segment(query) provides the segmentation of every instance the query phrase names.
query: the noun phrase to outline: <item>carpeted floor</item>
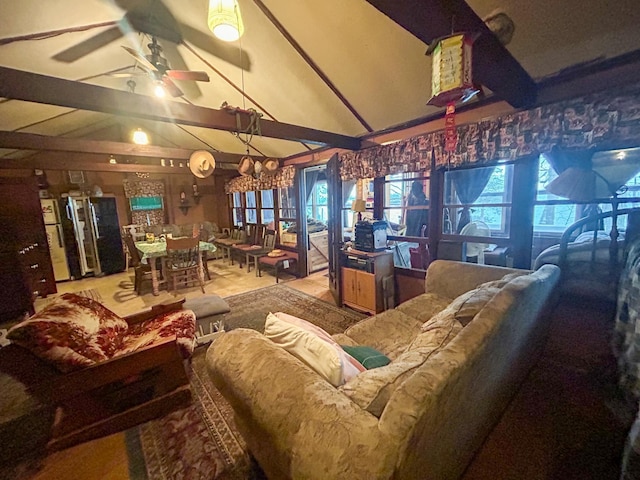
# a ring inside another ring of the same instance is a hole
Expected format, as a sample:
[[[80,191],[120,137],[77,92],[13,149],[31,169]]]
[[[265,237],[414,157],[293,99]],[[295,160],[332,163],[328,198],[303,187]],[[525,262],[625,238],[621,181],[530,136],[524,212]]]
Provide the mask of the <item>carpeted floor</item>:
[[[127,432],[131,479],[165,480],[179,478],[184,480],[199,479],[236,479],[240,480],[264,478],[258,466],[252,463],[246,451],[245,443],[235,427],[232,409],[210,381],[206,371],[205,356],[207,346],[197,348],[192,360],[191,382],[194,404],[155,421],[149,422]],[[228,330],[243,327],[263,331],[266,315],[270,312],[282,311],[308,320],[331,333],[341,332],[365,316],[354,311],[339,308],[284,285],[275,285],[246,293],[225,298],[231,308],[230,313],[219,315]]]

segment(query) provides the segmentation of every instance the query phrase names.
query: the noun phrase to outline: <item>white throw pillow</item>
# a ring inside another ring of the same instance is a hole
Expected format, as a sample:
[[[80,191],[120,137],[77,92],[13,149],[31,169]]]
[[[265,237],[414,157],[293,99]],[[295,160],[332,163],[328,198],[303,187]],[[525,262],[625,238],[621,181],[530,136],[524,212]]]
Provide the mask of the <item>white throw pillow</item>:
[[[278,345],[305,363],[334,386],[340,386],[366,369],[338,345],[326,331],[309,322],[284,313],[279,312],[275,314],[269,313],[266,320],[264,335]]]

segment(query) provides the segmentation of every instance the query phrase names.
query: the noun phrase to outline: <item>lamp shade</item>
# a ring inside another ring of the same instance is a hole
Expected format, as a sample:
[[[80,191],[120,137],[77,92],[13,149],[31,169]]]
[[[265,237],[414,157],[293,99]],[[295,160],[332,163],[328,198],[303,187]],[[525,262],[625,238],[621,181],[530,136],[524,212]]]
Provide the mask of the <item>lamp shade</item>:
[[[221,40],[229,42],[238,40],[244,32],[244,28],[240,13],[239,7],[236,0],[209,0],[208,22],[208,26],[215,36]]]
[[[364,199],[357,199],[352,202],[351,210],[355,212],[365,212],[366,210],[366,203]]]
[[[577,202],[588,202],[596,199],[607,198],[615,195],[620,185],[611,183],[600,173],[594,170],[571,167],[564,171],[545,187],[548,192]]]

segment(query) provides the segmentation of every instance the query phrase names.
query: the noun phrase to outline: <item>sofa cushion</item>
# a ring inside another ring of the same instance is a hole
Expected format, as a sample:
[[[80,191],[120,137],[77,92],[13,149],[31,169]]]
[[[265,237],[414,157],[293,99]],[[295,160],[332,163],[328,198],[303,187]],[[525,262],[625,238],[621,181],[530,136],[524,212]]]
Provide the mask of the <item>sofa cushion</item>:
[[[396,307],[396,310],[400,311],[422,322],[429,320],[433,315],[443,310],[451,303],[452,299],[433,293],[424,293],[405,302]]]
[[[342,348],[367,369],[378,368],[389,364],[391,361],[388,357],[371,347],[365,346],[356,346],[342,345]]]
[[[172,311],[130,326],[128,331],[124,338],[122,347],[119,351],[115,352],[114,356],[130,353],[144,347],[152,345],[167,338],[176,337],[176,342],[183,358],[189,358],[193,353],[195,346],[195,332],[196,318],[195,314],[192,310],[182,309],[183,310]]]
[[[455,317],[454,311],[446,309],[439,313],[423,324],[421,333],[415,337],[415,338],[407,348],[407,351],[423,348],[438,348],[446,344],[450,341],[462,330],[463,326]]]
[[[197,319],[205,318],[210,316],[229,312],[230,308],[227,302],[219,296],[214,294],[206,294],[200,296],[191,298],[186,300],[183,305],[183,308],[191,310],[195,313]]]
[[[368,318],[364,319],[346,330],[345,334],[358,344],[370,346],[381,352],[393,360],[406,350],[407,347],[419,332],[422,322],[396,309],[392,309]]]
[[[366,370],[361,364],[341,348],[328,333],[316,325],[288,314],[280,312],[275,314],[269,313],[265,323],[264,335],[278,345],[305,363],[334,386],[338,386],[351,379],[360,373]]]
[[[495,280],[481,284],[476,288],[462,294],[455,299],[441,312],[436,313],[433,317],[442,318],[446,318],[451,315],[460,322],[463,327],[467,325],[484,306],[508,283],[515,278],[530,273],[524,270],[522,273],[518,272],[510,273],[498,280]],[[426,322],[422,327],[422,331],[426,331],[430,322]]]
[[[38,313],[11,328],[7,336],[11,341],[29,350],[37,356],[54,364],[59,370],[66,372],[91,365],[110,358],[120,349],[128,326],[127,322],[99,303],[89,298],[69,293],[60,296]]]
[[[389,364],[385,366],[364,372],[342,386],[340,390],[359,406],[374,415],[380,417],[389,399],[393,393],[417,368],[447,345],[461,328],[460,324],[450,315],[448,321],[442,319],[432,323],[430,329],[416,337],[408,349]]]

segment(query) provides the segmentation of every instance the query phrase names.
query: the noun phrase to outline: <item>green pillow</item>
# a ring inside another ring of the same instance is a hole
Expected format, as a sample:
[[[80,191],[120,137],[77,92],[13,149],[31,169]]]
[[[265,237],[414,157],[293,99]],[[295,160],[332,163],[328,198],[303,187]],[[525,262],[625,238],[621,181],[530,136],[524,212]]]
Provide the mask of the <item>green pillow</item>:
[[[388,357],[371,347],[365,346],[353,346],[341,345],[342,348],[349,354],[357,360],[367,369],[371,369],[388,365],[391,361]]]

